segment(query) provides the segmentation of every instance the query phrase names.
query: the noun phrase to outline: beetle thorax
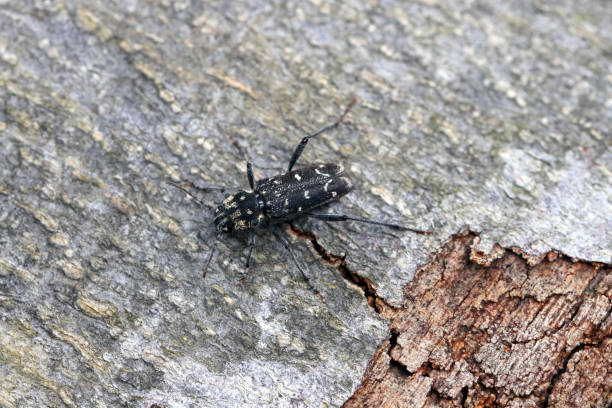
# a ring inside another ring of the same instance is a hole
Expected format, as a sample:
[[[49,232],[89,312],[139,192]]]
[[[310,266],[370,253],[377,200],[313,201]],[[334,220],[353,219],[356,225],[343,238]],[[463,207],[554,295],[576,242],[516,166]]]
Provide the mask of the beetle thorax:
[[[262,222],[264,218],[261,207],[261,201],[258,197],[258,193],[241,191],[237,193],[229,196],[216,209],[214,222],[216,230],[223,233],[244,232],[254,229]]]

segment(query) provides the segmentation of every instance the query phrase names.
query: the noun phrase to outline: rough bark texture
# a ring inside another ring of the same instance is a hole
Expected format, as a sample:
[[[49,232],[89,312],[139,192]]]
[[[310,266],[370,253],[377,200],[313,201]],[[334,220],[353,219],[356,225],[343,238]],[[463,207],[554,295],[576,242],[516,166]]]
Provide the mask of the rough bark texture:
[[[391,336],[382,343],[371,363],[357,392],[345,403],[343,407],[549,407],[606,407],[612,404],[612,269],[608,266],[577,261],[552,253],[536,265],[531,265],[513,250],[498,249],[498,258],[489,264],[473,251],[479,238],[471,233],[452,239],[431,263],[418,271],[413,282],[406,289],[406,300],[400,308],[393,308],[377,298],[381,314],[390,321]]]
[[[597,292],[608,274],[576,264],[566,272],[533,281],[526,273],[547,273],[541,266],[530,268],[504,249],[513,247],[534,265],[552,249],[586,262],[612,263],[612,9],[609,1],[553,1],[341,0],[337,1],[57,0],[0,0],[0,406],[12,408],[49,406],[98,407],[340,406],[354,393],[379,345],[388,337],[397,385],[409,378],[411,399],[449,404],[464,397],[470,401],[558,401],[578,397],[602,402],[604,389],[595,390],[607,359],[606,326],[588,328],[604,315],[606,294]],[[423,236],[360,224],[298,219],[284,231],[322,299],[308,287],[282,247],[265,231],[258,236],[250,274],[244,281],[245,238],[223,238],[205,280],[201,271],[214,242],[211,207],[223,199],[218,193],[201,194],[205,208],[163,182],[188,177],[199,183],[225,185],[231,190],[247,188],[246,161],[253,162],[257,179],[283,172],[300,137],[333,122],[354,95],[360,100],[338,129],[311,140],[298,164],[331,163],[344,165],[357,187],[328,211],[434,229],[434,235]],[[517,275],[494,268],[485,270],[502,280],[471,278],[446,279],[461,268],[446,270],[438,283],[451,292],[444,296],[412,277],[450,238],[466,227],[479,234],[472,258],[498,265],[508,261]],[[427,304],[412,303],[416,326],[400,316],[405,298],[433,296]],[[475,303],[457,304],[452,313],[472,307],[483,312],[453,320],[449,302],[473,298]],[[581,379],[575,372],[595,380],[574,393],[560,386]],[[541,304],[565,313],[546,320],[534,311]],[[449,319],[439,330],[427,330],[427,319]],[[534,361],[530,353],[539,346],[550,360]],[[499,292],[516,282],[512,296]],[[441,346],[455,334],[454,349]]]

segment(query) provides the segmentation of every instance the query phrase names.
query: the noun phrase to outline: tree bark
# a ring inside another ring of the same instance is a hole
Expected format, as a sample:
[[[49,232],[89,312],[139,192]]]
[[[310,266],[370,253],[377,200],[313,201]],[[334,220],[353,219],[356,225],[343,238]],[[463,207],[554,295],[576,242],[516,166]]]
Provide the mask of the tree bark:
[[[520,251],[498,248],[495,260],[485,259],[474,250],[479,236],[469,233],[454,237],[430,263],[418,271],[413,282],[405,288],[406,299],[400,308],[390,306],[380,299],[376,299],[382,315],[390,321],[391,335],[380,346],[369,366],[358,390],[343,407],[490,407],[499,406],[522,407],[608,407],[612,402],[612,269],[606,265],[573,260],[552,251],[542,260],[531,266],[521,255]]]
[[[407,405],[605,405],[609,399],[610,266],[612,259],[612,110],[610,45],[612,12],[608,2],[385,0],[296,1],[92,0],[0,0],[0,407],[226,407],[338,407],[365,403]],[[328,209],[332,212],[434,231],[429,236],[352,222],[338,223],[300,218],[282,228],[315,291],[305,281],[286,250],[265,229],[259,232],[249,273],[245,278],[246,238],[223,236],[208,270],[202,270],[215,243],[214,210],[224,195],[195,192],[203,205],[165,183],[169,180],[226,186],[229,193],[248,188],[245,163],[252,161],[257,179],[283,173],[301,137],[334,122],[355,95],[359,101],[338,128],[312,139],[295,167],[324,163],[342,164],[356,188]],[[474,234],[455,236],[467,227]]]

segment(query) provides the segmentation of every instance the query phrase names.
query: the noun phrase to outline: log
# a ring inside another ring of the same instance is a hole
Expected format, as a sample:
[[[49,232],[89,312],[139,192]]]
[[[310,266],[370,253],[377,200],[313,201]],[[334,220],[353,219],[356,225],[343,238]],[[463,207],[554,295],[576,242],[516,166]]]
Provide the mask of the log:
[[[609,403],[610,265],[612,261],[612,98],[610,94],[610,6],[605,2],[495,2],[388,1],[288,2],[36,0],[0,2],[0,407],[336,407],[367,403],[422,406],[469,405],[604,406]],[[339,223],[301,218],[282,228],[315,289],[308,286],[285,250],[266,230],[259,233],[249,274],[245,278],[246,238],[222,236],[208,270],[203,270],[215,241],[213,210],[224,198],[219,192],[194,192],[203,205],[165,181],[223,185],[231,192],[247,188],[246,163],[252,162],[258,179],[283,173],[301,137],[334,122],[354,96],[359,100],[339,128],[312,139],[295,167],[318,163],[343,165],[356,188],[327,211],[433,230],[428,236],[351,222]]]

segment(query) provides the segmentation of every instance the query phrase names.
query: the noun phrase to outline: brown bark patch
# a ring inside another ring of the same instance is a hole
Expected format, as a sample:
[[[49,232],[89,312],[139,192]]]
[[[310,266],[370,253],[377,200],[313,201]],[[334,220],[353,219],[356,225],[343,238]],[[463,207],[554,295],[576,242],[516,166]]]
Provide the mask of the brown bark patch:
[[[584,262],[574,262],[563,255],[545,256],[535,265],[513,250],[497,249],[494,257],[483,262],[481,257],[476,257],[473,248],[478,237],[473,234],[454,237],[428,265],[420,269],[406,289],[406,298],[401,308],[393,308],[383,303],[379,313],[390,321],[391,336],[380,347],[370,364],[358,389],[343,407],[460,407],[524,406],[605,407],[612,402],[612,271],[609,266]]]

